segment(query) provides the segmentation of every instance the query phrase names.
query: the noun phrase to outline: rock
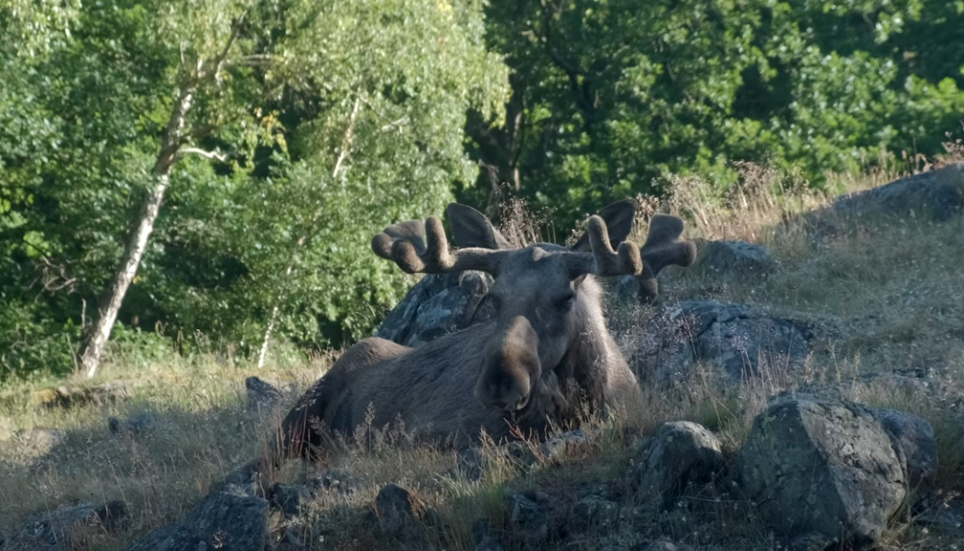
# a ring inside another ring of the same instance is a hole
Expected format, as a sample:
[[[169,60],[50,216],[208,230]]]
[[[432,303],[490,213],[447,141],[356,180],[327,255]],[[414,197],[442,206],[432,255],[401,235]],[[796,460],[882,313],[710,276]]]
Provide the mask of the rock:
[[[473,532],[475,547],[475,551],[505,551],[505,548],[494,534],[491,526],[487,521],[479,520],[473,524]]]
[[[182,525],[174,524],[155,529],[126,549],[126,551],[208,551],[208,547],[197,535]]]
[[[281,511],[287,517],[295,517],[299,516],[303,507],[308,503],[317,498],[324,486],[322,479],[313,479],[304,484],[290,484],[276,483],[269,489],[268,496],[269,505]]]
[[[492,280],[490,275],[480,272],[464,272],[457,274],[427,275],[421,279],[389,314],[375,335],[403,345],[415,347],[448,333],[459,331],[477,323],[481,323],[494,318],[495,310],[485,298]]]
[[[29,456],[41,456],[48,453],[64,439],[65,433],[59,430],[46,428],[34,428],[14,431],[11,441],[17,445],[23,453]]]
[[[547,539],[549,530],[548,523],[548,511],[544,505],[535,501],[532,497],[512,491],[507,494],[508,518],[510,528],[524,538],[531,541],[543,541]]]
[[[872,412],[891,438],[894,449],[904,466],[909,489],[919,500],[928,496],[936,490],[936,481],[938,465],[938,451],[933,429],[927,421],[911,413],[889,409],[877,409]]]
[[[375,499],[375,509],[381,528],[394,536],[401,536],[417,523],[417,519],[424,510],[424,506],[420,503],[418,499],[405,489],[395,484],[389,484],[381,489]]]
[[[56,388],[44,389],[35,393],[32,398],[33,404],[48,409],[60,407],[65,409],[78,406],[91,405],[101,405],[119,402],[130,398],[130,384],[124,381],[114,381],[91,387],[76,387],[63,385]]]
[[[776,263],[765,246],[739,241],[718,240],[708,242],[704,247],[697,265],[704,270],[725,281],[758,277],[767,275],[775,269]]]
[[[609,531],[618,525],[620,516],[620,506],[615,502],[596,496],[591,495],[579,500],[572,508],[570,512],[568,528],[575,533],[582,533],[592,531]]]
[[[809,213],[806,217],[812,232],[821,235],[837,233],[842,223],[852,219],[873,216],[884,216],[904,218],[913,217],[923,217],[938,221],[946,221],[958,215],[964,205],[964,163],[958,162],[941,168],[899,179],[889,184],[839,197],[828,207]]]
[[[275,408],[280,402],[282,398],[282,394],[280,390],[256,376],[252,376],[245,379],[245,385],[247,396],[247,409],[252,412],[269,411]]]
[[[722,469],[723,463],[721,444],[713,433],[701,426],[692,422],[678,421],[663,424],[642,451],[636,463],[629,471],[630,481],[641,497],[652,500],[663,508],[669,508],[689,483],[708,483]]]
[[[544,458],[549,460],[562,458],[572,451],[580,449],[587,445],[587,435],[585,431],[581,429],[575,429],[575,430],[564,432],[547,440],[540,445],[540,451]]]
[[[181,523],[195,534],[211,549],[218,549],[224,551],[263,551],[268,541],[267,516],[268,502],[258,497],[249,495],[237,488],[227,486],[221,490],[208,495],[183,518]]]
[[[734,468],[735,481],[746,497],[756,503],[763,519],[773,529],[790,541],[818,536],[836,545],[861,549],[873,546],[882,536],[890,520],[902,507],[907,496],[903,471],[889,436],[869,409],[851,402],[811,399],[806,397],[786,396],[773,400],[766,411],[755,418],[749,438],[737,456]]]
[[[630,361],[639,379],[646,383],[664,385],[688,380],[697,364],[702,363],[722,372],[732,381],[739,382],[759,376],[764,369],[771,378],[779,370],[796,369],[802,366],[810,351],[810,342],[816,338],[813,330],[807,324],[789,319],[770,317],[756,309],[741,304],[725,304],[712,301],[687,301],[657,316],[641,331]]]
[[[666,539],[660,539],[649,543],[648,545],[643,548],[643,551],[690,551],[693,549],[688,545],[675,543]]]
[[[82,543],[87,535],[104,531],[113,532],[120,528],[129,513],[124,501],[113,501],[100,506],[85,504],[63,508],[37,516],[27,521],[19,532],[10,535],[2,549],[6,551],[67,551]]]
[[[108,428],[111,433],[117,435],[123,434],[132,436],[143,434],[151,430],[155,426],[156,420],[154,416],[149,413],[144,412],[127,419],[123,419],[116,417],[108,417]]]

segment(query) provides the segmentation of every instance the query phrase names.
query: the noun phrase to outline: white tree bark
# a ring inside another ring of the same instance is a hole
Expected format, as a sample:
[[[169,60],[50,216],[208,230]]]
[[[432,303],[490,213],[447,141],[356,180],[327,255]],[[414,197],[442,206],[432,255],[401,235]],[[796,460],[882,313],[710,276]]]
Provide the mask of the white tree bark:
[[[125,249],[121,268],[109,290],[106,303],[91,331],[87,346],[80,359],[80,364],[87,372],[87,377],[94,377],[99,367],[103,353],[125,295],[136,274],[140,262],[145,251],[168,186],[170,171],[177,158],[186,117],[192,105],[195,90],[193,86],[182,91],[173,107],[170,119],[162,138],[162,146],[153,170],[156,179],[140,211],[137,226]]]
[[[212,78],[217,81],[223,65],[237,37],[246,16],[245,10],[232,25],[231,33],[220,51],[210,59],[199,59],[194,74],[180,90],[161,140],[161,148],[152,171],[155,179],[138,217],[137,227],[125,248],[122,264],[108,292],[106,303],[89,335],[86,347],[80,359],[81,366],[86,370],[89,378],[95,376],[100,364],[103,353],[125,295],[134,278],[145,251],[168,186],[171,169],[184,153],[192,153],[219,160],[224,160],[218,153],[205,151],[194,148],[183,148],[186,120],[199,85]]]
[[[349,119],[345,134],[342,141],[342,145],[333,171],[332,178],[336,178],[349,154],[355,123],[360,106],[361,97],[359,95],[354,104]],[[280,302],[283,297],[283,291],[278,294],[264,334],[262,345],[259,352],[258,368],[262,368],[266,360],[270,339],[276,324],[280,309]],[[322,214],[320,210],[315,212],[305,232],[298,240],[295,245],[296,251],[305,245],[313,228],[320,218]],[[293,254],[292,260],[287,267],[285,273],[286,282],[293,272],[295,259]]]

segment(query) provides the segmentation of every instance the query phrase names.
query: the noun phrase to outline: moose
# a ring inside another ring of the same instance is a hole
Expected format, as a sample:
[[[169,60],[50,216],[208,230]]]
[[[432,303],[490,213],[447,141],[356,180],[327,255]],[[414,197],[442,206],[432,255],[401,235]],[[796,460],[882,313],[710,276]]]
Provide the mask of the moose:
[[[635,202],[617,201],[589,219],[587,230],[571,248],[542,242],[515,249],[481,212],[453,202],[445,211],[459,249],[450,248],[440,219],[414,220],[391,225],[372,239],[372,249],[378,256],[393,261],[406,273],[440,274],[473,270],[487,272],[495,279],[488,293],[497,308],[497,319],[442,336],[414,349],[379,338],[367,338],[348,349],[296,404],[283,421],[271,455],[274,461],[297,457],[314,458],[333,434],[350,435],[363,422],[379,428],[401,421],[406,429],[423,439],[464,447],[479,441],[483,432],[497,442],[519,436],[544,436],[551,426],[572,425],[584,414],[626,413],[642,401],[637,380],[608,332],[602,311],[600,287],[594,277],[635,275],[652,296],[655,292],[655,276],[666,264],[690,265],[695,255],[693,243],[677,239],[684,228],[681,218],[656,214],[643,249],[626,241],[635,219]],[[261,469],[258,459],[235,473],[245,477]]]

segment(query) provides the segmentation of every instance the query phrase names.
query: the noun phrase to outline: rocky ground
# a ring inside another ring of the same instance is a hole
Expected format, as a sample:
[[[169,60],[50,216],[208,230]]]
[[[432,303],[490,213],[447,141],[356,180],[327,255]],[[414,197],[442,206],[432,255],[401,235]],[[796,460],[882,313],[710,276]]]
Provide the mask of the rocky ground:
[[[423,447],[395,428],[366,427],[365,446],[347,445],[323,465],[290,465],[248,487],[219,485],[224,473],[258,452],[278,416],[318,370],[308,365],[278,386],[250,376],[232,398],[189,398],[203,405],[164,411],[143,387],[164,395],[152,381],[32,390],[28,400],[6,400],[12,413],[0,427],[0,498],[4,533],[0,549],[262,550],[269,549],[683,550],[957,549],[964,541],[964,292],[958,269],[964,259],[964,164],[953,165],[803,208],[767,194],[738,197],[718,211],[684,197],[667,208],[687,215],[700,250],[696,266],[660,273],[660,302],[640,307],[633,278],[610,283],[608,311],[613,332],[645,389],[646,417],[621,423],[591,418],[581,430],[560,433],[548,441],[482,446],[461,454]],[[387,318],[378,335],[414,346],[490,318],[487,275],[425,276]],[[248,372],[224,365],[210,372],[189,366],[181,380],[159,384],[195,396]],[[49,488],[69,481],[71,492]]]

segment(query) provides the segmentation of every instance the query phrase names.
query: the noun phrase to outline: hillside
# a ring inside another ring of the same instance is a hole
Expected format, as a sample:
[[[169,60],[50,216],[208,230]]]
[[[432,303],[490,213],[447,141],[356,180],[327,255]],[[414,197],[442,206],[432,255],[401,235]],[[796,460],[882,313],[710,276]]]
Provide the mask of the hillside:
[[[644,201],[633,242],[641,243],[653,212],[681,214],[701,254],[695,266],[667,268],[660,276],[660,298],[656,305],[637,305],[633,280],[607,282],[607,310],[611,331],[640,378],[644,392],[643,414],[624,422],[596,419],[549,442],[483,447],[472,456],[421,446],[400,430],[367,427],[366,446],[346,445],[321,465],[289,464],[260,483],[268,502],[241,493],[210,504],[274,549],[570,549],[579,550],[664,549],[735,550],[836,548],[838,542],[782,536],[765,509],[733,489],[733,474],[752,462],[742,451],[756,436],[754,422],[775,396],[867,406],[842,406],[861,424],[884,408],[914,414],[930,425],[937,459],[925,484],[902,489],[899,506],[872,541],[854,540],[846,544],[897,550],[956,549],[964,534],[964,292],[959,269],[964,260],[963,165],[950,163],[883,187],[898,175],[875,173],[840,179],[840,186],[856,196],[841,200],[801,188],[779,193],[778,172],[744,165],[741,183],[725,197],[711,195],[698,179],[674,178],[672,198],[661,204]],[[0,549],[124,550],[155,529],[201,514],[195,507],[237,466],[258,455],[292,402],[338,357],[338,351],[306,358],[294,350],[278,349],[263,368],[194,336],[200,353],[184,357],[162,349],[114,355],[95,378],[19,382],[0,396],[0,529],[7,535]],[[683,461],[671,445],[675,429],[714,453]],[[253,375],[282,389],[277,395],[244,385]],[[920,457],[896,454],[908,478]],[[683,463],[697,465],[669,485],[662,484]],[[662,424],[688,420],[708,429],[705,434],[689,425]],[[234,541],[228,549],[263,549]],[[263,530],[247,519],[266,518]]]

